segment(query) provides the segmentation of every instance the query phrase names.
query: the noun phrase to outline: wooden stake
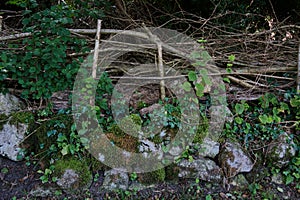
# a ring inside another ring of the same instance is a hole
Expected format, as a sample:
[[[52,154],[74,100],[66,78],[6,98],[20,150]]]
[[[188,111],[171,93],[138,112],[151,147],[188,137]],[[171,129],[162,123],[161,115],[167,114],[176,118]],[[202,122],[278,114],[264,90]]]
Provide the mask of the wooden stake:
[[[299,95],[300,91],[300,45],[299,43],[298,52],[298,66],[297,81],[297,92]]]
[[[92,74],[93,79],[96,80],[97,76],[96,78],[97,72],[97,66],[98,60],[99,46],[100,38],[101,24],[102,20],[97,20],[97,29],[95,43],[94,53],[93,57]],[[90,104],[92,107],[95,103],[95,97],[93,96],[90,100]]]

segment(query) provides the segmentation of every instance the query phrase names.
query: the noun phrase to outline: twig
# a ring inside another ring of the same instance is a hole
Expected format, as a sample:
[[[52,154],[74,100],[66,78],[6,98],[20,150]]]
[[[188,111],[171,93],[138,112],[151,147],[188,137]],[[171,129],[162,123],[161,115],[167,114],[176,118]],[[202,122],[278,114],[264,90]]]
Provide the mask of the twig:
[[[247,83],[235,77],[231,76],[228,75],[227,78],[228,78],[234,82],[235,82],[245,87],[249,88],[253,88],[254,86]]]

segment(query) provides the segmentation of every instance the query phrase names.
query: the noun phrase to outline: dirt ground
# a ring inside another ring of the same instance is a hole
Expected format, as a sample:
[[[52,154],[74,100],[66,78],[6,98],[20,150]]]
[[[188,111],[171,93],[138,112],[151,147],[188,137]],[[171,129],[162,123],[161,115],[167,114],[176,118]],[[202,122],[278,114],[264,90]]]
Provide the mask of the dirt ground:
[[[269,181],[268,177],[259,183],[255,189],[249,187],[244,189],[240,188],[231,187],[229,191],[226,191],[221,184],[215,184],[204,182],[195,182],[195,180],[181,180],[175,183],[173,182],[165,182],[149,188],[138,191],[118,191],[114,192],[102,190],[100,187],[103,182],[103,172],[99,170],[98,176],[87,190],[77,191],[77,194],[68,194],[63,191],[54,184],[43,184],[39,179],[40,175],[37,172],[39,166],[26,165],[26,161],[14,162],[0,156],[0,200],[29,199],[87,199],[91,200],[112,199],[191,199],[281,199],[288,199],[295,200],[300,199],[300,191],[298,191],[292,186],[280,185],[272,183]],[[46,192],[37,192],[35,193],[41,195],[45,193],[43,197],[37,197],[31,193],[38,190],[40,188],[48,189],[53,192],[46,194]]]

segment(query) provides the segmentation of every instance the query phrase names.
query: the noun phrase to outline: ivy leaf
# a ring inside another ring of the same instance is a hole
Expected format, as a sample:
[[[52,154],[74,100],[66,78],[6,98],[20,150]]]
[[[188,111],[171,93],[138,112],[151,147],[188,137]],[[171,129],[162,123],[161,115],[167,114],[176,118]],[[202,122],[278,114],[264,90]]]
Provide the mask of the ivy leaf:
[[[294,177],[292,175],[288,174],[286,178],[286,185],[290,184],[291,183],[294,181]]]
[[[65,145],[61,151],[62,155],[64,156],[68,154],[68,147],[69,147],[67,144],[66,147]]]
[[[241,124],[243,123],[243,119],[239,117],[237,117],[234,119],[236,123],[240,125]]]
[[[1,56],[1,58],[2,62],[6,63],[7,61],[7,57],[6,53],[2,53]]]
[[[292,107],[299,107],[300,105],[300,99],[296,98],[294,98],[290,100],[290,103]]]
[[[207,85],[212,85],[211,82],[210,78],[209,80],[208,71],[205,69],[204,69],[200,70],[200,71],[202,78],[203,82]]]
[[[184,82],[182,86],[185,91],[190,92],[191,90],[191,84],[188,82]]]
[[[201,57],[200,53],[196,51],[194,51],[191,53],[191,57],[194,59],[197,59]]]
[[[192,82],[197,80],[197,76],[195,72],[196,71],[189,71],[188,76],[189,81],[193,81]]]
[[[204,90],[204,86],[201,84],[197,83],[195,84],[196,90],[196,94],[198,97],[202,97],[203,95]]]
[[[243,104],[241,104],[237,103],[235,106],[235,112],[240,115],[243,113],[245,108]]]
[[[262,124],[266,124],[268,121],[268,116],[264,114],[265,115],[261,115],[260,114],[259,119]]]

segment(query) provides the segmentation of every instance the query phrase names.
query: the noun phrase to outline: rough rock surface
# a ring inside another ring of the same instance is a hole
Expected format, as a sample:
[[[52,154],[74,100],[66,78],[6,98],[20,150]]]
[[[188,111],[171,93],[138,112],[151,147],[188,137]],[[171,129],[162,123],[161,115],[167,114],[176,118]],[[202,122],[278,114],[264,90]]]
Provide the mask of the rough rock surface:
[[[10,115],[13,113],[22,109],[22,104],[18,99],[18,98],[10,94],[6,94],[4,95],[0,93],[0,114],[6,116],[7,116],[7,120],[3,123],[3,121],[1,125],[0,136],[0,155],[1,155],[10,159],[14,161],[22,160],[23,156],[20,152],[21,148],[20,146],[20,142],[24,139],[28,126],[27,124],[17,123],[19,124],[11,124],[10,121]]]
[[[127,190],[128,188],[129,181],[129,177],[127,173],[121,171],[116,169],[113,169],[105,172],[105,178],[102,187],[108,190],[112,190],[119,189]]]
[[[18,98],[13,95],[9,94],[5,94],[0,93],[0,114],[10,115],[12,112],[19,111],[21,109],[22,105]]]
[[[7,123],[3,125],[3,129],[1,130],[0,131],[0,155],[4,156],[14,161],[17,161],[22,160],[23,156],[20,152],[21,149],[20,144],[24,138],[27,130],[28,125],[24,124],[18,124],[18,126]]]
[[[61,188],[66,189],[71,189],[75,186],[73,185],[77,185],[79,180],[79,175],[72,169],[66,169],[62,176],[58,178],[57,183]]]
[[[250,172],[252,169],[254,164],[253,163],[250,158],[246,155],[238,143],[226,142],[222,147],[219,155],[218,158],[220,165],[227,178],[231,178],[237,175],[238,173],[243,172]]]
[[[198,155],[202,157],[207,157],[212,158],[216,157],[216,156],[219,152],[219,148],[220,144],[207,137],[203,140],[203,142],[200,146],[199,153]]]
[[[183,160],[178,163],[178,167],[180,167],[179,174],[177,175],[181,178],[190,178],[194,179],[198,178],[205,181],[218,182],[222,181],[222,176],[221,178],[222,173],[221,168],[218,167],[215,162],[209,159],[204,158],[200,158],[192,161],[184,160]]]
[[[296,152],[296,145],[287,133],[285,133],[278,137],[277,140],[269,147],[268,152],[269,152],[268,157],[268,161],[273,165],[279,167],[277,168],[282,168],[286,166],[290,161],[293,156],[295,156]]]

